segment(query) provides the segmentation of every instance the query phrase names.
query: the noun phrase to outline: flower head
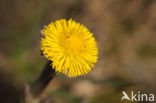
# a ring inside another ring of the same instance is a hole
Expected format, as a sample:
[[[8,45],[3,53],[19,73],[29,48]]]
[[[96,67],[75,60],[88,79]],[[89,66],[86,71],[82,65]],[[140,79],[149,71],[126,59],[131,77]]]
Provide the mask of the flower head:
[[[92,33],[84,26],[81,24],[76,22],[71,19],[67,21],[64,19],[60,19],[62,20],[58,20],[55,22],[53,22],[43,29],[43,38],[41,38],[41,50],[47,59],[52,61],[52,65],[56,72],[60,72],[70,77],[75,77],[80,75],[87,74],[93,67],[94,69],[94,65],[97,61],[97,56],[98,52],[97,48],[97,44],[94,38]]]

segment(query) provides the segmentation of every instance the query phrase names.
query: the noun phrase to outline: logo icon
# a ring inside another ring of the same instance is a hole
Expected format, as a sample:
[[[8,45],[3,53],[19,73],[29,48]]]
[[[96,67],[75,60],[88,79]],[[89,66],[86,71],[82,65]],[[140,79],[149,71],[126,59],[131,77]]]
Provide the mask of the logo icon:
[[[123,98],[122,96],[121,101],[124,99],[126,99],[130,101],[131,100],[125,91],[121,92],[123,93]]]

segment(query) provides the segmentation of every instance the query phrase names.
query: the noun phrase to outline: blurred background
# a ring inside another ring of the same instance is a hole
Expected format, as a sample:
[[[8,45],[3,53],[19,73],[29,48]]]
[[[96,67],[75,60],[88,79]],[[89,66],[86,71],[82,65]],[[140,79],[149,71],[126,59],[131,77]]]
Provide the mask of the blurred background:
[[[19,103],[19,98],[23,98],[23,92],[24,84],[32,84],[40,74],[44,66],[47,61],[40,56],[40,37],[41,39],[40,31],[44,26],[56,20],[63,18],[69,19],[70,18],[83,24],[93,33],[98,43],[99,53],[99,59],[95,68],[85,76],[70,79],[63,75],[59,74],[53,79],[44,92],[41,97],[43,103],[115,103],[121,103],[122,91],[125,90],[128,94],[131,91],[141,91],[141,93],[156,93],[156,0],[0,0],[0,103]],[[125,100],[123,103],[132,103]],[[139,103],[148,103],[146,102],[136,102]]]

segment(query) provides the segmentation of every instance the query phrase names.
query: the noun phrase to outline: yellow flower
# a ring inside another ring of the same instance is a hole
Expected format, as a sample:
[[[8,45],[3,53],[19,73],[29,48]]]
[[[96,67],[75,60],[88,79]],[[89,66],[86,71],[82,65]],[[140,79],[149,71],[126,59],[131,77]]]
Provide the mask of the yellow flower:
[[[97,44],[94,38],[92,33],[84,26],[81,24],[76,22],[71,19],[67,21],[64,19],[60,19],[62,20],[58,20],[55,22],[53,22],[43,29],[43,38],[41,38],[41,50],[47,59],[52,61],[52,65],[56,72],[60,72],[67,75],[67,76],[72,77],[81,76],[79,75],[87,74],[93,67],[94,69],[94,65],[97,61],[97,57],[98,53]]]

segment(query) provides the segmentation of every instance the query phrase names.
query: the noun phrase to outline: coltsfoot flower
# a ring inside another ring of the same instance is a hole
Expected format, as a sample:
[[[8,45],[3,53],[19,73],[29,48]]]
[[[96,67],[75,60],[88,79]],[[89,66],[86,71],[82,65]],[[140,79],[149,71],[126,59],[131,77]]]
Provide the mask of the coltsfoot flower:
[[[93,68],[94,68],[94,65],[97,61],[98,56],[97,58],[98,53],[97,44],[94,38],[92,33],[83,25],[72,20],[73,19],[68,20],[62,19],[51,23],[44,28],[42,33],[43,37],[42,39],[41,37],[41,50],[45,56],[48,60],[52,61],[52,67],[56,69],[55,70],[56,72],[60,72],[67,75],[69,77],[74,77],[86,74]]]

